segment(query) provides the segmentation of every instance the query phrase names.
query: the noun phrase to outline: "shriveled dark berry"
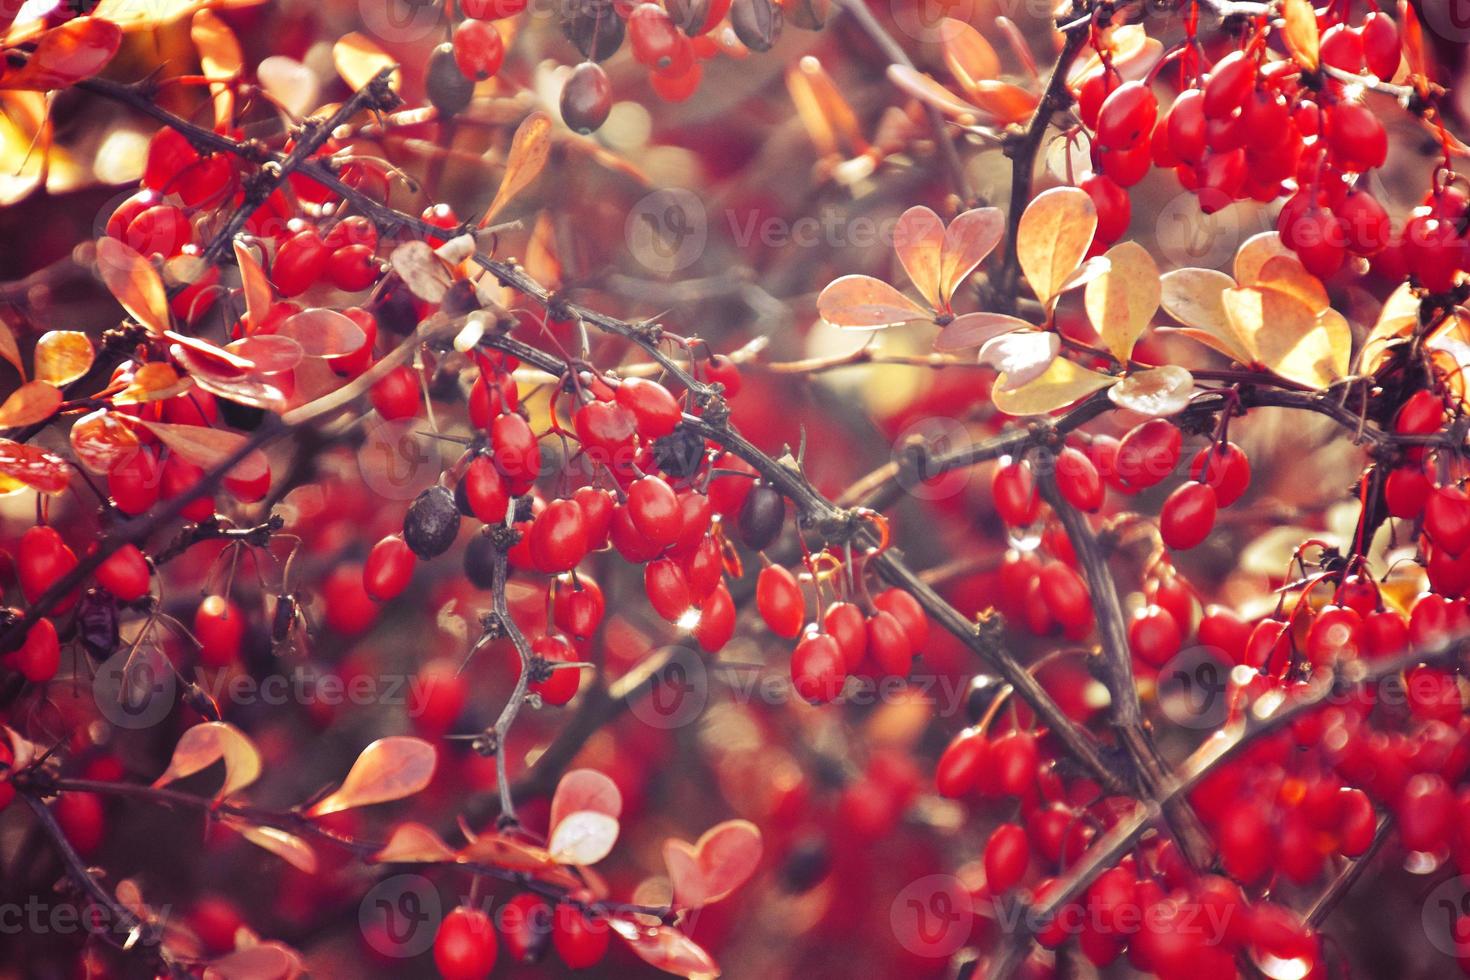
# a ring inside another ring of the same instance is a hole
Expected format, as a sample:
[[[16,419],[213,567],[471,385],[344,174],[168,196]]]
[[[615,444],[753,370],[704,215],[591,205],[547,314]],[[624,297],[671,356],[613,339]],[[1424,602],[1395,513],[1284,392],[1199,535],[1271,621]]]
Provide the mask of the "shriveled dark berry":
[[[977,675],[971,680],[966,693],[966,714],[971,723],[978,723],[990,708],[998,694],[1005,688],[997,677],[985,675]]]
[[[84,594],[78,606],[77,623],[78,637],[88,655],[99,662],[108,659],[120,646],[119,618],[116,599],[109,594],[93,589]]]
[[[774,45],[779,36],[782,24],[782,11],[780,6],[771,0],[734,0],[730,10],[730,23],[737,37],[747,48],[757,52],[767,51]]]
[[[403,536],[410,549],[420,558],[431,559],[447,551],[453,544],[458,532],[461,518],[452,495],[446,488],[436,485],[425,490],[413,501],[405,518]]]
[[[451,117],[467,107],[473,96],[475,84],[460,71],[455,61],[453,45],[447,42],[436,47],[430,56],[424,89],[429,100],[442,117]]]
[[[585,57],[593,61],[603,61],[615,54],[622,45],[626,30],[624,19],[617,15],[611,0],[563,0],[561,27],[563,33]]]
[[[703,461],[705,452],[705,440],[699,433],[680,423],[670,434],[654,440],[652,449],[655,462],[664,473],[673,478],[682,480],[689,479],[697,473]]]
[[[737,529],[743,543],[752,550],[761,551],[770,546],[779,535],[784,525],[786,514],[786,499],[779,491],[767,484],[758,482],[749,490],[738,517]]]

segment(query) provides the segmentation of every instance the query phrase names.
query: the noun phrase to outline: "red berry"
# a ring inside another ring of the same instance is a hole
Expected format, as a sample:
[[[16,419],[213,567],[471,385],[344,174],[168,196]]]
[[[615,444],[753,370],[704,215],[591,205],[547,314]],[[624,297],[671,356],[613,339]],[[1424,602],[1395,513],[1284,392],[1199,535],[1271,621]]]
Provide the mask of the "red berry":
[[[28,529],[21,537],[17,555],[17,570],[23,594],[28,602],[34,603],[77,565],[76,556],[52,527],[35,526]],[[74,595],[57,603],[50,612],[63,612],[71,608],[75,601]]]
[[[616,390],[616,401],[636,416],[639,433],[645,439],[654,439],[670,434],[682,418],[682,411],[672,394],[662,385],[655,381],[639,378],[631,378],[622,382]]]
[[[1371,109],[1360,103],[1342,101],[1328,110],[1325,134],[1332,160],[1345,170],[1360,173],[1383,165],[1386,160],[1388,147],[1386,129]]]
[[[1398,27],[1389,16],[1380,11],[1372,11],[1364,20],[1361,28],[1364,54],[1368,71],[1382,80],[1390,81],[1397,72],[1401,58],[1401,42]]]
[[[330,254],[315,228],[306,228],[288,238],[279,246],[271,266],[271,280],[282,297],[291,297],[304,292],[322,278]]]
[[[1025,876],[1030,861],[1030,848],[1024,829],[1016,824],[1002,824],[993,831],[986,845],[984,856],[987,889],[991,895],[1000,896],[1014,888]]]
[[[842,653],[846,667],[849,672],[856,670],[861,664],[866,653],[867,641],[866,621],[860,609],[854,603],[839,601],[831,604],[823,615],[822,630],[832,636]]]
[[[1213,528],[1217,510],[1216,492],[1209,485],[1195,482],[1188,482],[1177,488],[1165,501],[1160,513],[1159,524],[1161,536],[1168,547],[1177,550],[1187,550],[1203,542]]]
[[[645,592],[651,604],[659,615],[670,622],[677,622],[690,610],[692,603],[687,579],[683,570],[674,559],[665,558],[649,562],[644,569]]]
[[[417,559],[400,534],[384,537],[373,547],[364,565],[363,578],[364,588],[368,595],[379,601],[390,601],[402,593],[411,582]]]
[[[519,414],[507,413],[495,418],[491,425],[490,433],[494,464],[506,479],[510,493],[519,496],[528,491],[540,472],[541,464],[539,444],[528,423]]]
[[[936,765],[935,780],[940,795],[950,798],[962,798],[969,795],[975,788],[988,758],[989,743],[984,733],[974,728],[966,728],[956,735],[941,755]]]
[[[1363,36],[1343,22],[1329,28],[1321,35],[1319,57],[1322,64],[1327,65],[1349,74],[1358,74],[1363,70],[1365,53]]]
[[[133,516],[146,512],[157,501],[161,484],[161,469],[151,449],[147,447],[139,447],[110,470],[108,474],[108,490],[114,504],[122,513]]]
[[[215,594],[207,596],[201,603],[196,612],[193,624],[193,632],[200,645],[200,659],[208,666],[221,667],[237,662],[246,627],[244,613],[227,597]]]
[[[691,633],[704,651],[715,652],[722,648],[733,635],[735,623],[735,608],[733,600],[726,586],[722,581],[700,605],[700,616]]]
[[[453,32],[453,51],[455,63],[465,77],[474,81],[481,81],[492,77],[499,71],[505,55],[504,43],[498,30],[489,22],[480,20],[469,20],[461,23]]]
[[[1040,503],[1029,463],[1019,461],[998,466],[992,475],[991,490],[996,512],[1009,527],[1024,527],[1036,521]]]
[[[579,639],[586,639],[592,636],[602,621],[605,611],[605,601],[600,587],[588,576],[578,574],[573,585],[566,576],[557,580],[555,595],[553,602],[553,619],[558,628]]]
[[[1152,133],[1157,117],[1158,106],[1156,97],[1143,81],[1127,81],[1111,92],[1100,107],[1096,131],[1098,141],[1112,150],[1128,150],[1138,146]]]
[[[1242,106],[1255,84],[1258,63],[1247,51],[1233,51],[1215,64],[1205,83],[1202,108],[1205,116],[1214,119],[1224,118]]]
[[[1098,222],[1094,240],[1104,244],[1111,244],[1124,236],[1131,221],[1131,199],[1126,190],[1105,174],[1091,174],[1083,179],[1078,186],[1087,193],[1094,203]]]
[[[445,916],[438,929],[434,943],[434,962],[443,980],[484,980],[493,969],[497,958],[498,942],[492,922],[484,912],[476,908],[458,907]]]
[[[460,8],[465,17],[480,20],[495,20],[513,16],[524,10],[528,5],[529,0],[460,0]]]
[[[29,681],[36,683],[47,682],[55,676],[60,662],[60,649],[57,631],[51,620],[43,617],[35,622],[29,629],[20,648],[8,657],[7,661]]]
[[[370,399],[374,407],[385,420],[396,420],[416,417],[420,408],[420,385],[418,376],[411,366],[399,365],[390,371],[370,389]]]
[[[538,567],[547,572],[560,572],[572,569],[588,552],[586,521],[579,505],[572,499],[559,499],[551,502],[533,521],[530,534],[530,548]]]
[[[1057,455],[1055,466],[1057,485],[1061,494],[1073,507],[1093,514],[1101,508],[1105,495],[1105,488],[1097,468],[1085,454],[1071,447],[1064,447]]]
[[[370,286],[377,280],[382,268],[376,259],[373,247],[357,243],[337,249],[331,253],[325,273],[336,288],[349,292],[358,292]]]
[[[628,35],[635,59],[653,71],[673,77],[683,76],[693,65],[693,52],[687,36],[680,32],[671,19],[657,3],[639,3],[627,16]]]
[[[809,703],[818,704],[830,702],[841,692],[847,671],[844,657],[836,642],[830,635],[822,633],[809,633],[798,642],[792,655],[790,666],[793,685],[797,694]]]
[[[1179,652],[1183,639],[1179,625],[1171,613],[1157,605],[1149,605],[1137,611],[1129,625],[1128,632],[1130,648],[1137,658],[1152,667],[1161,668]]]
[[[1307,635],[1306,642],[1306,653],[1314,666],[1327,666],[1336,661],[1356,659],[1359,655],[1362,626],[1362,617],[1353,608],[1329,605],[1323,608],[1316,617]]]
[[[660,548],[673,544],[678,538],[683,526],[682,510],[676,494],[660,477],[649,475],[634,481],[628,489],[626,509],[638,531],[652,543]]]
[[[873,597],[874,606],[879,610],[889,613],[899,622],[914,652],[920,652],[928,641],[930,626],[927,613],[915,597],[903,589],[893,588],[884,591]]]
[[[1041,570],[1039,580],[1040,593],[1051,616],[1071,634],[1084,634],[1091,627],[1093,615],[1086,583],[1074,569],[1060,562],[1054,561],[1045,565]]]
[[[1178,462],[1182,446],[1182,437],[1177,427],[1163,419],[1151,419],[1137,426],[1126,434],[1119,445],[1115,464],[1118,476],[1131,488],[1141,489],[1153,486],[1171,474]]]
[[[98,568],[96,573],[98,582],[121,601],[131,602],[141,598],[149,592],[151,575],[149,565],[141,552],[133,544],[124,544],[111,554]]]
[[[581,670],[573,668],[553,669],[547,679],[531,683],[530,689],[540,695],[546,703],[558,706],[567,704],[575,695],[579,687]],[[576,663],[579,659],[575,649],[570,642],[560,636],[540,636],[532,644],[533,653],[550,663]]]
[[[764,622],[775,634],[784,638],[792,639],[799,635],[805,620],[805,602],[801,588],[795,576],[785,567],[778,565],[768,565],[761,570],[757,580],[756,595],[757,608]]]
[[[868,618],[866,626],[866,643],[869,659],[885,676],[906,677],[910,673],[915,652],[907,633],[897,618],[889,612],[880,610]]]
[[[1251,474],[1249,458],[1233,441],[1222,444],[1213,444],[1200,451],[1190,464],[1190,478],[1206,484],[1214,488],[1219,507],[1228,507],[1243,495],[1249,485]]]
[[[570,969],[584,969],[597,965],[605,957],[610,937],[610,928],[605,920],[589,918],[578,908],[568,903],[557,905],[553,922],[552,941],[558,955]]]

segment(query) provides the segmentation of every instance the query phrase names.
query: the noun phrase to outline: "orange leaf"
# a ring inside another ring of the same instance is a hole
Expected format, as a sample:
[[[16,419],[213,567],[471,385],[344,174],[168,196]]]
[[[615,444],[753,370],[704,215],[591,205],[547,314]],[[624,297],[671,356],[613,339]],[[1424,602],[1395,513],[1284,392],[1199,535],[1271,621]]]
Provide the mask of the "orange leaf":
[[[623,918],[611,918],[609,923],[615,931],[643,961],[664,971],[693,980],[713,980],[720,976],[720,969],[709,953],[687,936],[671,926],[664,925],[654,926]]]
[[[1028,119],[1036,109],[1039,99],[1034,93],[1003,81],[988,80],[979,82],[967,93],[974,104],[1000,124],[1013,124]]]
[[[480,223],[480,227],[488,226],[496,214],[513,198],[533,182],[546,163],[550,148],[551,119],[545,112],[534,112],[517,127],[508,155],[505,174],[495,196]]]
[[[44,381],[33,381],[23,385],[11,394],[0,407],[0,427],[14,427],[30,425],[51,417],[63,400],[61,392],[51,383]]]
[[[762,844],[760,829],[746,820],[729,820],[709,829],[692,845],[680,839],[666,840],[663,852],[673,890],[675,905],[682,908],[698,909],[727,897],[753,875],[761,860]]]
[[[253,783],[259,776],[262,764],[259,750],[245,733],[227,722],[206,722],[192,727],[185,731],[176,746],[168,767],[152,784],[155,789],[197,773],[222,760],[225,767],[225,780],[214,798],[224,799]]]
[[[421,791],[432,778],[436,762],[436,752],[431,744],[421,739],[405,736],[391,736],[377,740],[366,747],[356,761],[339,789],[312,807],[308,814],[317,817],[361,806],[397,800]]]
[[[305,973],[305,966],[298,954],[278,942],[267,942],[239,948],[211,962],[204,970],[204,980],[294,980]]]
[[[251,250],[237,238],[232,245],[240,272],[246,308],[245,319],[247,333],[253,332],[267,317],[272,301],[272,290],[265,272]]]
[[[314,874],[317,869],[317,860],[315,852],[309,844],[299,837],[274,827],[258,826],[236,817],[223,817],[220,822],[235,830],[252,843],[277,855],[298,869],[308,874]]]
[[[1004,233],[1004,215],[998,208],[987,207],[967,210],[956,217],[949,225],[945,233],[941,266],[941,296],[946,307],[955,291],[974,271],[999,243]]]
[[[945,239],[945,224],[934,211],[924,206],[916,206],[908,209],[900,217],[894,228],[894,249],[911,281],[931,307],[940,309],[942,252]]]
[[[70,470],[65,460],[49,452],[27,444],[0,439],[0,474],[25,486],[43,493],[54,495],[64,492],[68,487]]]
[[[36,49],[24,65],[0,78],[0,88],[48,91],[69,86],[100,71],[114,56],[121,42],[122,30],[109,20],[83,15],[53,28],[42,35]]]
[[[187,370],[191,380],[203,390],[220,398],[240,404],[272,411],[283,411],[287,397],[279,388],[256,373],[242,373],[229,369],[215,358],[198,353],[177,343],[170,347],[170,355]]]
[[[941,44],[944,60],[951,73],[968,93],[980,81],[994,79],[1000,74],[1001,67],[999,57],[987,39],[968,23],[954,18],[945,17],[940,20]]]
[[[888,79],[907,94],[949,115],[959,117],[975,117],[980,114],[975,107],[957,98],[930,76],[905,65],[889,64],[887,71]]]
[[[191,23],[191,38],[198,51],[203,74],[211,80],[210,90],[215,110],[216,128],[223,130],[232,122],[234,105],[233,89],[229,83],[238,77],[243,67],[243,57],[238,39],[227,23],[210,9],[201,9],[195,13]]]
[[[0,319],[0,357],[14,366],[24,381],[27,375],[13,330],[6,322]]]
[[[111,399],[115,405],[132,404],[143,404],[172,397],[188,389],[190,382],[188,378],[181,378],[171,364],[163,361],[152,361],[144,364],[137,369],[127,387]]]
[[[35,379],[59,386],[64,386],[84,376],[92,365],[95,355],[92,343],[86,335],[77,331],[49,331],[38,339],[34,355]]]
[[[1310,0],[1283,0],[1282,11],[1285,23],[1284,38],[1286,46],[1301,66],[1308,70],[1315,70],[1319,64],[1320,38],[1316,15]]]
[[[96,247],[99,271],[107,287],[129,315],[151,331],[161,334],[169,328],[170,319],[166,293],[162,282],[155,268],[141,254],[111,236],[98,240]]]
[[[139,451],[140,443],[136,433],[117,416],[102,408],[75,421],[71,429],[70,440],[73,451],[81,463],[94,473],[103,474],[110,472],[117,464]]]
[[[349,87],[355,90],[364,88],[382,69],[391,67],[395,69],[390,77],[390,87],[396,92],[401,82],[402,72],[396,68],[396,60],[363,33],[352,32],[339,39],[333,46],[332,52],[334,65],[339,74]]]
[[[461,849],[456,856],[461,863],[488,864],[513,870],[540,871],[556,867],[556,862],[545,849],[498,834],[483,834]]]
[[[375,863],[436,863],[452,861],[456,854],[431,828],[416,822],[406,822],[395,827],[388,842],[369,859]]]
[[[239,450],[249,439],[244,434],[227,430],[181,424],[156,422],[137,417],[132,423],[142,426],[152,433],[169,448],[194,465],[206,470],[214,469]],[[260,478],[269,472],[269,464],[263,452],[255,449],[231,468],[230,475],[235,479],[249,482]]]
[[[987,312],[977,312],[960,316],[945,326],[935,340],[934,348],[941,351],[954,351],[978,348],[994,338],[1016,330],[1031,329],[1033,325],[1024,320],[1009,315]]]
[[[292,338],[298,342],[305,356],[330,358],[351,354],[361,349],[366,340],[366,334],[355,321],[341,313],[331,309],[307,309],[288,318],[276,329],[278,335]]]
[[[872,277],[863,275],[849,275],[837,279],[824,288],[817,300],[818,314],[833,326],[844,329],[876,329],[902,323],[931,319],[933,314],[909,299],[892,286]]]

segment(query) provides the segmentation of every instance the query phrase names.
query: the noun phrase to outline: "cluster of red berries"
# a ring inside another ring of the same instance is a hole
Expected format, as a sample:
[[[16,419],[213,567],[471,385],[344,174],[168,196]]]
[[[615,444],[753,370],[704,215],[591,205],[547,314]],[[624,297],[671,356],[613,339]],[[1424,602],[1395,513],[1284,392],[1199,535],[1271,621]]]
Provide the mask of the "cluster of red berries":
[[[1388,140],[1383,124],[1350,84],[1324,67],[1353,76],[1390,80],[1399,68],[1402,38],[1390,16],[1374,9],[1357,26],[1347,22],[1347,5],[1329,4],[1319,15],[1321,66],[1307,70],[1290,57],[1273,58],[1260,32],[1201,72],[1194,70],[1195,49],[1181,49],[1181,75],[1187,83],[1164,111],[1149,81],[1124,81],[1109,67],[1099,68],[1079,84],[1078,99],[1080,118],[1094,136],[1091,150],[1095,172],[1079,181],[1098,207],[1098,227],[1093,250],[1100,251],[1123,235],[1132,214],[1126,189],[1142,180],[1152,166],[1171,169],[1208,215],[1242,199],[1268,203],[1286,197],[1276,223],[1282,240],[1314,275],[1325,278],[1339,271],[1349,256],[1372,257],[1377,271],[1394,282],[1411,276],[1432,293],[1452,290],[1459,271],[1470,267],[1470,245],[1462,233],[1467,196],[1448,180],[1436,180],[1434,188],[1399,229],[1367,186],[1371,174],[1387,160]]]
[[[509,899],[494,919],[479,907],[459,906],[447,914],[439,925],[434,942],[434,962],[443,980],[483,980],[491,973],[499,956],[502,940],[507,954],[518,965],[539,961],[549,946],[569,969],[585,969],[599,964],[607,953],[611,930],[605,920],[586,914],[582,904],[590,895],[578,894],[552,908],[545,898],[530,892],[522,892]]]

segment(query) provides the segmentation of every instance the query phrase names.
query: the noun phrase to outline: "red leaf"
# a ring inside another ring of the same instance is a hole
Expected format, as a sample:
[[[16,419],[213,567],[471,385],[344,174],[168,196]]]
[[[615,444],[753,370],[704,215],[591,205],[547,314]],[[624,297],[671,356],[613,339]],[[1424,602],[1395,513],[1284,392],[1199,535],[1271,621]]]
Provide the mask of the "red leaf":
[[[188,425],[155,422],[139,418],[133,422],[145,428],[187,461],[205,470],[216,468],[237,451],[248,439],[246,435],[227,430]],[[269,473],[269,462],[262,451],[254,450],[231,468],[230,475],[237,480],[249,482],[259,479]]]
[[[69,484],[70,468],[64,459],[49,452],[29,445],[8,440],[0,440],[0,475],[34,490],[53,495],[63,493]]]
[[[748,880],[758,867],[762,852],[761,831],[749,821],[730,820],[711,828],[693,845],[678,839],[666,840],[663,853],[673,888],[674,903],[681,908],[697,909],[725,898]]]
[[[361,349],[367,338],[360,326],[345,314],[329,309],[307,309],[288,318],[276,329],[278,335],[292,338],[298,342],[306,356],[329,358],[351,354]]]
[[[687,936],[670,926],[650,926],[628,919],[613,918],[608,921],[614,930],[640,958],[652,965],[667,972],[693,980],[712,980],[720,976],[720,969],[709,953]]]
[[[123,33],[116,24],[104,19],[84,16],[75,18],[46,32],[26,64],[0,79],[0,88],[48,91],[66,87],[95,74],[109,62],[118,50]]]
[[[427,786],[433,775],[437,759],[434,747],[424,740],[406,736],[391,736],[374,741],[363,750],[339,789],[312,807],[308,814],[317,817],[361,806],[396,800],[415,794]]]

